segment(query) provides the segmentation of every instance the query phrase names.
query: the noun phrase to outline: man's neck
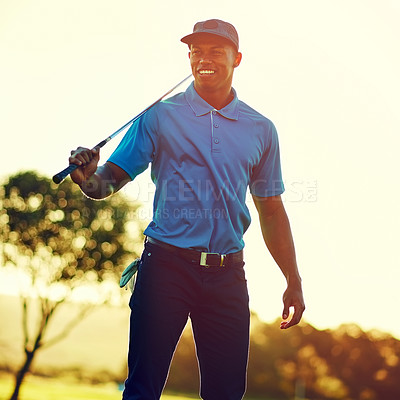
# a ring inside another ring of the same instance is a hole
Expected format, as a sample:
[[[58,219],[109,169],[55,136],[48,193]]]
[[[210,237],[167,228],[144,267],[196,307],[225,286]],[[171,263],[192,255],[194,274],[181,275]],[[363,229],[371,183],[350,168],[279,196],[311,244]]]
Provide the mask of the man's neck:
[[[219,110],[223,108],[229,104],[233,99],[234,98],[234,94],[232,88],[230,88],[227,92],[221,93],[218,91],[198,91],[195,86],[196,91],[199,95],[200,97],[217,110]]]

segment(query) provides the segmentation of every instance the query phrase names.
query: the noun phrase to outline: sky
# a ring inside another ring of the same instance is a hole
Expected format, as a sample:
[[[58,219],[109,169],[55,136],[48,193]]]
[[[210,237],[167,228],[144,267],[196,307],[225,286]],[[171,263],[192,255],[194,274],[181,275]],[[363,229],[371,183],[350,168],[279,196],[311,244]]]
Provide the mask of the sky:
[[[196,21],[217,18],[232,22],[239,32],[243,61],[235,71],[234,84],[239,98],[272,120],[278,129],[285,186],[284,203],[291,222],[307,307],[303,319],[319,329],[334,328],[343,323],[355,323],[367,330],[378,329],[400,337],[400,323],[396,315],[400,304],[399,209],[400,186],[398,176],[400,68],[399,36],[400,3],[396,0],[302,0],[201,1],[175,0],[164,1],[92,0],[0,0],[0,131],[3,139],[0,149],[0,175],[2,179],[21,170],[35,170],[49,177],[67,166],[69,151],[79,146],[92,147],[152,103],[190,73],[187,48],[179,39],[191,32]],[[273,321],[281,315],[285,280],[263,244],[256,211],[249,197],[248,204],[253,221],[245,236],[245,256],[251,308],[265,321]],[[151,218],[153,188],[147,171],[124,190],[128,197],[143,202],[142,218]],[[100,159],[104,162],[122,138],[122,134],[103,149]],[[185,90],[189,81],[177,90]]]

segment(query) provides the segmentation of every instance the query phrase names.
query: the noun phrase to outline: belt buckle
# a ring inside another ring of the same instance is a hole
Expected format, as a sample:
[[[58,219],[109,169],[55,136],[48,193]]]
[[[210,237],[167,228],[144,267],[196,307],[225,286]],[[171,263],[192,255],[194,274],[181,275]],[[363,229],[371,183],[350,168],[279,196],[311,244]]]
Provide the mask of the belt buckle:
[[[215,255],[219,256],[220,260],[220,262],[219,266],[223,266],[224,264],[225,259],[226,255],[225,254],[213,253],[201,252],[200,261],[200,266],[209,267],[211,266],[208,264],[207,263],[207,257],[210,255]]]

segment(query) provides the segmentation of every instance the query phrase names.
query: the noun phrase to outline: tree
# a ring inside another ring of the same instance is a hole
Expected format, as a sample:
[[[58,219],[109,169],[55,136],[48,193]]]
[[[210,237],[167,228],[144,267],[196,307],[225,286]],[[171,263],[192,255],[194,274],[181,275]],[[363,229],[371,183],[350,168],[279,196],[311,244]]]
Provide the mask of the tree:
[[[105,289],[97,302],[104,303],[108,300],[116,281],[129,261],[137,257],[138,246],[143,228],[143,222],[135,217],[139,204],[129,201],[120,193],[102,201],[93,201],[84,196],[76,186],[69,179],[57,186],[47,178],[39,176],[33,172],[24,172],[10,177],[0,190],[0,258],[0,265],[12,266],[24,272],[25,276],[29,278],[29,287],[20,293],[23,319],[22,323],[24,343],[25,360],[16,375],[15,388],[9,400],[17,400],[22,382],[31,365],[37,351],[62,339],[93,307],[93,302],[83,303],[80,312],[66,324],[63,330],[49,338],[48,329],[52,318],[61,305],[76,298],[82,287],[94,286]],[[37,319],[35,328],[29,322],[33,315],[35,306],[38,306]]]
[[[332,400],[337,399],[345,400],[356,399],[375,400],[379,399],[390,400],[400,399],[400,389],[398,383],[400,372],[400,341],[388,334],[377,331],[365,332],[355,324],[345,324],[334,330],[319,330],[303,321],[295,327],[285,331],[279,329],[279,319],[270,324],[261,321],[256,314],[252,314],[247,387],[247,395],[252,398],[267,399],[305,399]],[[197,366],[192,336],[189,329],[182,335],[174,357],[167,386],[169,390],[195,393],[198,388]]]

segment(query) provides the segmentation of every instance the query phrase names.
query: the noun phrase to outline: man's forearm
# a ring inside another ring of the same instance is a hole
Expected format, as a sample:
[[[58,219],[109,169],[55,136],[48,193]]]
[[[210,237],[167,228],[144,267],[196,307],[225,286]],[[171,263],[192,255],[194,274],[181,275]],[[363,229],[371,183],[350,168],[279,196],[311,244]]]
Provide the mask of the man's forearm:
[[[272,256],[278,265],[289,284],[301,283],[301,280],[297,265],[294,243],[288,218],[284,209],[283,208],[278,210],[264,222],[261,222],[264,240]]]
[[[260,218],[260,223],[264,240],[271,254],[283,273],[287,281],[287,287],[283,295],[283,300],[284,306],[282,316],[284,320],[281,324],[281,329],[287,329],[299,323],[305,308],[301,279],[297,266],[294,243],[288,218],[280,196],[268,198],[264,198],[253,196]],[[286,321],[289,316],[291,307],[295,308],[292,318],[288,321]]]
[[[272,256],[282,271],[289,285],[290,284],[301,284],[301,280],[297,265],[294,243],[289,221],[284,206],[277,208],[273,214],[266,216],[261,213],[260,216],[260,223],[264,240]]]
[[[95,200],[100,200],[105,198],[113,194],[116,190],[116,183],[113,177],[111,169],[106,163],[105,165],[99,166],[96,171],[91,177],[84,181],[79,185],[83,193],[88,197]]]

